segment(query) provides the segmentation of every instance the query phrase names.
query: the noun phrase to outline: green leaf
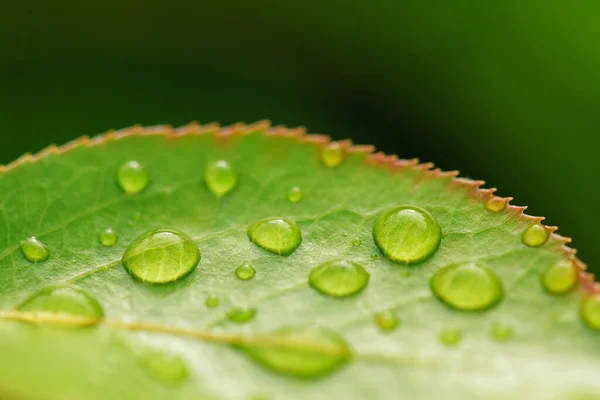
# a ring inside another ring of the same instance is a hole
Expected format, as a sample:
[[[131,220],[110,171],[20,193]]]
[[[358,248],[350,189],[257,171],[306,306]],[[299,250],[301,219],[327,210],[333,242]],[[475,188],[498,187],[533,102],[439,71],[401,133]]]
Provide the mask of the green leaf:
[[[530,228],[542,219],[530,217],[474,182],[432,169],[431,165],[371,153],[369,146],[327,145],[327,138],[260,124],[219,129],[214,126],[135,128],[48,149],[37,156],[25,156],[0,173],[0,396],[7,399],[102,399],[106,398],[183,399],[333,399],[400,398],[415,399],[587,399],[600,397],[600,339],[594,283],[554,228]],[[34,237],[50,251],[49,258],[25,259],[20,242]],[[206,183],[206,167],[222,160],[229,162],[226,184]],[[135,189],[126,193],[117,180],[121,166],[136,160]],[[343,158],[331,163],[339,148]],[[190,246],[189,240],[196,242],[200,255]],[[581,309],[589,314],[584,321],[579,314]]]

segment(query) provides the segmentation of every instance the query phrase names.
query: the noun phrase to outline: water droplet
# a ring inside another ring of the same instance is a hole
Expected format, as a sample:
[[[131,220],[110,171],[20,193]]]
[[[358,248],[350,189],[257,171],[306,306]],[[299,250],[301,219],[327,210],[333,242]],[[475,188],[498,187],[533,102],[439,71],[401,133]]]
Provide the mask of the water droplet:
[[[360,246],[362,242],[359,238],[356,238],[352,240],[352,245],[355,246]]]
[[[217,196],[223,196],[231,191],[237,183],[237,174],[234,168],[225,160],[220,160],[207,165],[204,175],[205,183],[210,191]]]
[[[544,245],[548,239],[549,235],[548,230],[541,224],[537,223],[532,225],[528,228],[525,231],[522,238],[524,244],[530,247],[538,247]]]
[[[463,264],[454,264],[443,268],[437,271],[430,280],[430,285],[433,292],[438,298],[448,305],[454,308],[465,311],[474,311],[483,310],[493,306],[502,300],[504,292],[501,282],[495,273],[489,268],[473,263],[467,263]]]
[[[101,232],[99,236],[99,240],[102,246],[109,247],[114,246],[118,240],[118,236],[116,232],[112,229],[108,228]]]
[[[33,322],[58,325],[85,326],[97,324],[104,316],[103,309],[96,299],[79,289],[67,286],[56,286],[42,289],[28,298],[15,308],[22,313],[31,313],[31,318],[26,320]]]
[[[125,253],[122,260],[125,267],[131,274],[142,281],[152,283],[164,283],[174,281],[188,274],[198,265],[200,258],[200,253],[196,244],[188,235],[174,230],[161,229],[148,232],[140,236],[131,243]]]
[[[321,377],[331,373],[340,368],[350,358],[350,350],[343,338],[333,331],[316,326],[288,328],[268,334],[265,338],[254,343],[241,346],[244,351],[258,364],[280,374],[305,379],[311,379]]]
[[[237,323],[243,323],[247,322],[251,320],[255,317],[257,309],[245,306],[240,306],[242,307],[237,307],[230,310],[227,314],[227,318],[231,321]]]
[[[48,259],[50,255],[50,251],[47,246],[34,237],[32,237],[27,239],[20,242],[20,248],[22,253],[26,260],[32,263],[37,263],[42,262]]]
[[[372,260],[376,260],[378,259],[378,255],[375,253],[374,253],[370,255],[370,259]]]
[[[140,357],[144,369],[150,376],[168,384],[179,384],[185,381],[188,376],[188,369],[182,358],[176,355],[169,354],[159,351],[148,351]]]
[[[384,311],[375,315],[375,321],[377,325],[381,330],[386,331],[392,331],[396,329],[400,325],[400,321],[396,314],[391,311]]]
[[[300,187],[296,186],[295,186],[291,188],[290,188],[287,194],[287,197],[289,201],[293,203],[297,203],[301,201],[303,195]]]
[[[494,324],[493,328],[492,329],[492,338],[498,342],[502,342],[510,340],[514,335],[514,330],[509,326],[502,324]]]
[[[408,269],[404,269],[400,271],[400,273],[401,277],[405,278],[409,276],[410,276],[410,271]]]
[[[581,317],[587,326],[597,331],[600,331],[600,292],[595,294],[587,297],[582,300],[580,308],[580,313]]]
[[[499,212],[505,209],[507,204],[507,200],[503,198],[499,197],[492,197],[487,201],[485,206],[487,210],[494,212]]]
[[[254,278],[256,271],[254,267],[253,267],[250,263],[246,262],[235,269],[235,274],[239,279],[244,280],[248,280]]]
[[[379,248],[389,259],[410,264],[422,261],[431,256],[438,248],[441,238],[441,228],[435,220],[427,211],[411,206],[401,206],[379,215],[374,225],[373,234],[375,242]]]
[[[129,161],[122,165],[117,174],[117,179],[120,186],[126,193],[131,194],[139,193],[148,186],[150,178],[146,169],[136,161]]]
[[[362,290],[367,284],[369,280],[369,274],[363,267],[355,263],[343,260],[332,260],[324,263],[312,269],[309,276],[309,284],[318,291],[327,295],[338,297],[344,297],[352,295]]]
[[[462,331],[455,329],[448,329],[441,331],[439,335],[439,339],[442,344],[447,347],[454,347],[458,345],[462,341],[463,337]]]
[[[214,295],[209,295],[205,300],[205,305],[210,308],[213,308],[218,306],[220,302],[220,298]]]
[[[541,278],[542,285],[547,292],[556,295],[564,294],[570,291],[574,287],[577,282],[578,276],[577,268],[571,260],[563,260],[555,264],[549,266],[542,275]]]
[[[248,235],[250,240],[254,243],[266,250],[273,253],[286,256],[291,254],[298,248],[302,241],[300,230],[296,224],[286,219],[280,218],[268,218],[255,223],[248,228]]]
[[[327,167],[337,167],[342,164],[344,156],[344,152],[342,146],[337,142],[331,142],[326,146],[322,149],[321,156],[321,160],[323,164]]]
[[[343,232],[342,235],[344,237],[348,237],[348,233],[347,232]]]

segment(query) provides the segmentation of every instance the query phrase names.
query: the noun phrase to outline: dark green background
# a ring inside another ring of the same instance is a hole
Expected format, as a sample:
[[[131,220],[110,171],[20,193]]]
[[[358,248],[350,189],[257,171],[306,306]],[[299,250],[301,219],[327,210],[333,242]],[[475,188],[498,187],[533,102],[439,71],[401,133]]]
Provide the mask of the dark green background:
[[[0,16],[0,163],[8,163],[24,152],[36,152],[51,143],[61,144],[71,139],[137,123],[182,125],[190,121],[231,123],[269,118],[276,124],[305,125],[310,131],[377,145],[380,150],[407,158],[418,157],[446,169],[460,169],[463,176],[484,180],[499,189],[499,195],[515,197],[514,204],[529,205],[531,214],[548,216],[547,223],[560,226],[560,233],[575,238],[574,245],[592,270],[599,271],[600,247],[596,244],[600,222],[596,151],[600,122],[600,3],[590,1],[502,2],[498,4],[455,1],[250,1],[91,1],[58,0],[3,4]]]

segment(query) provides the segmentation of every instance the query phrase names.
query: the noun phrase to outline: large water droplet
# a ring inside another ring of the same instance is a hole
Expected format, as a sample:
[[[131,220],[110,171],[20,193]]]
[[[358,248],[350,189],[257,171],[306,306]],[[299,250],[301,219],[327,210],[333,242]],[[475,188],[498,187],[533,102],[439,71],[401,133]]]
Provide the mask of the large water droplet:
[[[542,285],[546,291],[552,294],[558,295],[567,293],[574,287],[577,282],[578,276],[578,272],[574,263],[570,260],[563,260],[555,264],[549,266],[542,275],[541,278]]]
[[[268,218],[255,223],[248,228],[248,236],[251,241],[264,249],[273,253],[286,256],[291,254],[298,248],[302,241],[300,230],[296,224],[286,219],[280,218]]]
[[[145,371],[151,376],[167,384],[179,384],[185,381],[188,376],[188,369],[181,357],[157,351],[152,351],[148,350],[140,358]]]
[[[125,267],[133,276],[145,282],[154,283],[164,283],[174,281],[188,274],[198,265],[200,258],[200,253],[196,244],[190,237],[183,233],[172,230],[160,229],[147,232],[133,241],[127,249],[122,260]]]
[[[227,314],[227,318],[231,321],[237,323],[243,323],[247,322],[251,320],[255,317],[257,309],[245,306],[240,307],[236,307],[230,310]]]
[[[218,296],[213,295],[209,295],[205,300],[205,305],[210,308],[213,308],[218,306],[220,302],[220,300]]]
[[[530,247],[537,247],[541,246],[546,243],[549,237],[549,233],[546,227],[538,223],[539,224],[534,224],[527,228],[523,234],[522,239],[524,244]]]
[[[422,261],[431,256],[438,248],[441,237],[441,228],[435,220],[427,211],[411,206],[401,206],[379,215],[374,225],[373,234],[375,242],[379,248],[389,259],[406,263],[414,263]]]
[[[56,286],[43,289],[34,294],[21,303],[16,309],[21,312],[31,314],[31,318],[27,318],[28,321],[48,324],[78,326],[84,326],[97,324],[104,316],[103,309],[96,299],[79,289],[67,286]]]
[[[463,337],[462,331],[455,329],[447,329],[440,332],[439,335],[440,342],[447,347],[454,347],[458,345],[462,341]]]
[[[393,331],[398,327],[400,323],[399,319],[394,312],[390,311],[384,311],[375,315],[375,320],[376,324],[381,330],[386,331]]]
[[[486,267],[473,263],[467,263],[465,264],[454,264],[438,270],[430,280],[430,285],[433,292],[438,298],[448,305],[459,310],[470,311],[474,311],[483,310],[497,304],[503,297],[503,288],[500,280],[492,270]]]
[[[238,278],[242,280],[248,280],[254,278],[256,271],[254,267],[253,267],[250,263],[246,262],[236,268],[235,273]]]
[[[112,229],[108,228],[101,232],[99,236],[99,240],[102,246],[109,247],[114,246],[118,240],[118,236],[116,232]]]
[[[50,255],[50,251],[47,246],[34,237],[32,237],[27,239],[20,242],[20,248],[22,253],[26,260],[32,263],[37,263],[42,262],[48,259]]]
[[[350,358],[350,350],[344,339],[335,332],[316,326],[308,326],[283,329],[265,336],[263,340],[258,340],[254,343],[240,346],[251,358],[262,366],[284,375],[306,379],[321,377],[333,372],[342,366]]]
[[[343,161],[344,156],[344,152],[342,146],[337,142],[331,142],[321,150],[321,160],[324,165],[331,168],[339,166]]]
[[[362,290],[367,284],[369,280],[369,274],[361,265],[344,260],[332,260],[324,263],[312,269],[309,276],[309,283],[312,287],[325,294],[336,297],[343,297],[352,295]]]
[[[507,200],[503,198],[497,197],[492,197],[487,201],[485,206],[487,210],[494,212],[499,212],[505,209],[507,204]]]
[[[580,308],[580,313],[581,317],[588,327],[600,332],[600,293],[595,294],[587,297],[582,300]]]
[[[303,195],[300,187],[296,186],[295,186],[291,188],[290,188],[287,194],[287,197],[289,201],[293,203],[297,203],[301,200]]]
[[[492,337],[495,341],[502,342],[510,340],[513,336],[514,334],[514,330],[509,326],[502,324],[497,323],[493,325],[492,332]]]
[[[148,186],[150,178],[146,169],[136,161],[129,161],[122,165],[119,170],[117,175],[117,179],[120,186],[126,193],[133,194],[140,192]]]
[[[234,168],[225,160],[220,160],[207,165],[204,175],[205,182],[210,191],[217,196],[223,196],[231,191],[235,186],[237,182],[237,174]]]

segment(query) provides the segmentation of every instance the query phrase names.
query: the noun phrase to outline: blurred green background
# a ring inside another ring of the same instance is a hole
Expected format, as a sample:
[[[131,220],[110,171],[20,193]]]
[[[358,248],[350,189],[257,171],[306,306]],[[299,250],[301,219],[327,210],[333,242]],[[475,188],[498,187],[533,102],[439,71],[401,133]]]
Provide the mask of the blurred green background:
[[[8,163],[24,152],[36,152],[52,142],[60,144],[77,137],[140,123],[181,125],[190,121],[231,123],[269,118],[276,124],[305,125],[310,132],[331,134],[336,139],[349,137],[358,143],[372,143],[385,152],[432,161],[444,169],[459,169],[465,177],[487,180],[487,187],[498,187],[500,195],[515,197],[514,204],[529,205],[531,214],[548,216],[547,223],[560,226],[560,233],[575,238],[573,245],[592,270],[599,271],[600,247],[595,243],[600,222],[597,158],[600,117],[600,3],[591,1],[497,2],[383,0],[371,2],[333,1],[227,1],[55,0],[51,2],[34,0],[3,5],[0,16],[0,163]]]

